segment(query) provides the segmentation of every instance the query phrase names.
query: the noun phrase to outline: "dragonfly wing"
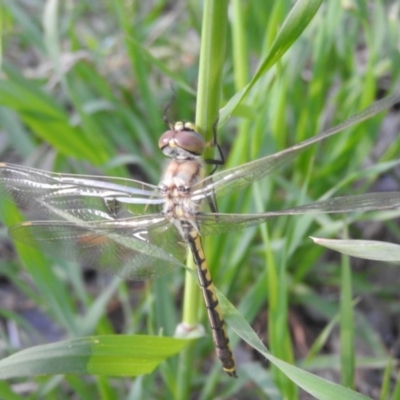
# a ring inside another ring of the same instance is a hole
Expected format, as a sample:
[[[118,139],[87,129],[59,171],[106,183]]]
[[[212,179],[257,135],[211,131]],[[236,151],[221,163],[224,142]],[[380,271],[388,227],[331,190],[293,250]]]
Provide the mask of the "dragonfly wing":
[[[25,222],[11,227],[9,233],[12,238],[55,257],[77,262],[83,266],[107,270],[126,279],[144,280],[162,275],[177,267],[182,266],[181,261],[186,255],[186,245],[179,238],[179,232],[162,216],[155,216],[150,224],[150,216],[135,218],[113,222],[91,222],[80,225],[71,222],[61,221],[51,221]]]
[[[273,217],[274,216],[266,216],[271,213],[255,214],[231,214],[215,213],[217,214],[209,213],[198,213],[197,220],[200,227],[200,232],[202,236],[206,236],[225,233],[260,224]]]
[[[314,144],[338,133],[389,108],[400,101],[400,95],[397,94],[383,99],[374,103],[370,106],[341,123],[289,148],[279,152],[228,170],[220,172],[208,177],[201,181],[193,192],[193,200],[200,201],[214,195],[221,198],[229,193],[240,190],[258,180],[270,174],[291,160],[304,150]]]
[[[156,186],[129,179],[52,173],[40,170],[17,165],[0,163],[0,195],[11,198],[23,211],[33,214],[33,218],[41,217],[48,218],[60,217],[53,211],[60,210],[86,221],[103,220],[111,220],[117,218],[125,218],[129,216],[151,212],[149,206],[154,205],[159,207],[163,203],[163,199],[158,194],[158,190]]]
[[[276,211],[252,214],[248,214],[198,213],[197,220],[201,228],[201,234],[204,236],[224,233],[243,228],[260,224],[268,220],[279,216],[288,215],[323,214],[383,210],[392,209],[400,207],[400,192],[381,192],[377,193],[369,193],[351,196],[336,197],[297,207]]]

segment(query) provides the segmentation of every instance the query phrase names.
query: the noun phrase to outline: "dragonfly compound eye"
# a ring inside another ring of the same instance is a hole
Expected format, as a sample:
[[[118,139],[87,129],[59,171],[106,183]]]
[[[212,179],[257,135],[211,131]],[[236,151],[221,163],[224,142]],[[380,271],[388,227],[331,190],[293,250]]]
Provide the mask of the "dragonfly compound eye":
[[[195,130],[195,126],[191,123],[176,122],[171,130],[166,131],[160,138],[158,143],[160,148],[166,153],[166,148],[175,149],[177,148],[185,151],[191,154],[191,155],[198,156],[202,155],[206,146],[204,138]]]
[[[168,146],[170,147],[174,147],[175,142],[174,138],[175,134],[175,131],[171,130],[167,130],[169,131],[164,132],[164,134],[159,138],[158,145],[160,149],[163,149]]]

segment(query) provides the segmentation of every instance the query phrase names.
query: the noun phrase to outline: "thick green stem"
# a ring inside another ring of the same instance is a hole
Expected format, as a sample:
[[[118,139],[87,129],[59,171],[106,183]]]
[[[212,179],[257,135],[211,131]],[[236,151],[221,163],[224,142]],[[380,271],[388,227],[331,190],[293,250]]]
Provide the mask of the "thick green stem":
[[[227,0],[205,0],[204,5],[199,70],[197,102],[195,123],[200,133],[205,136],[207,143],[213,143],[213,127],[218,117],[221,92],[223,66],[225,54],[227,22]],[[183,323],[188,326],[196,327],[199,322],[200,293],[197,280],[188,272],[186,275],[183,305]],[[190,345],[181,356],[179,376],[179,399],[188,398],[190,379],[188,370],[193,364],[193,349]],[[188,266],[193,269],[192,255],[188,256]]]

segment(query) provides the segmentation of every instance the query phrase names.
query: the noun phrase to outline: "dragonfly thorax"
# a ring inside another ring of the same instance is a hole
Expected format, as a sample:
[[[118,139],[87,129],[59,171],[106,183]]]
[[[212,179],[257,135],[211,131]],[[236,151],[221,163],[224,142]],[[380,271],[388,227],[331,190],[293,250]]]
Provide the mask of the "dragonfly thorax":
[[[204,172],[203,163],[199,160],[185,160],[173,159],[168,165],[159,186],[159,190],[165,201],[163,211],[167,218],[172,220],[181,219],[185,219],[192,220],[198,211],[199,203],[192,200],[191,195],[193,190],[204,176]]]
[[[185,160],[190,160],[195,159],[202,155],[206,146],[204,139],[196,130],[196,128],[194,124],[186,122],[176,122],[174,125],[170,124],[170,130],[166,131],[160,138],[158,144],[160,148],[166,156],[176,159]]]

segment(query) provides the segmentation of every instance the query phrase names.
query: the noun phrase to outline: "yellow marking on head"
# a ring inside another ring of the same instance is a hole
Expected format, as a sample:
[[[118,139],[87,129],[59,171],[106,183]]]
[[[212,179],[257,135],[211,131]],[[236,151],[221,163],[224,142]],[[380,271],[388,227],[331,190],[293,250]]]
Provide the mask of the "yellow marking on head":
[[[173,126],[173,130],[178,131],[179,131],[183,130],[185,125],[184,124],[182,121],[179,121],[175,122]]]
[[[196,125],[194,125],[194,124],[190,122],[186,122],[184,125],[184,128],[187,129],[197,132],[198,132],[197,129]]]

